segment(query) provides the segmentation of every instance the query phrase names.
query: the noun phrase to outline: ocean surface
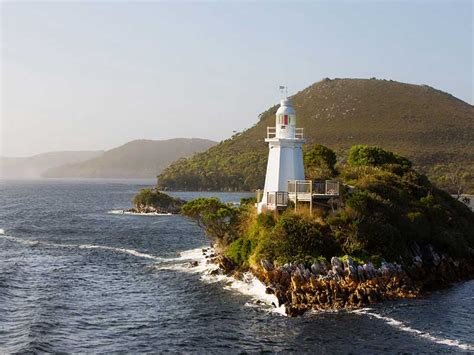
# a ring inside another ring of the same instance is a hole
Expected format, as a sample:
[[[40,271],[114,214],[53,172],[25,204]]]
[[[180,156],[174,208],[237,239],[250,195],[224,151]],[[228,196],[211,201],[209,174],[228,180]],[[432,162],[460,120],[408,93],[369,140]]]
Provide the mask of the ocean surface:
[[[194,222],[180,216],[137,216],[116,214],[111,211],[129,207],[132,196],[141,188],[153,183],[144,181],[68,180],[0,181],[0,352],[158,352],[162,351],[207,353],[264,352],[313,352],[324,353],[345,352],[445,352],[474,351],[474,281],[458,284],[421,299],[391,302],[353,312],[335,312],[313,313],[301,318],[289,318],[277,312],[257,281],[234,283],[229,279],[206,276],[205,267],[188,268],[189,260],[202,260],[201,247],[209,245],[205,235]],[[188,193],[174,193],[186,199],[202,196],[219,196],[223,201],[235,202],[249,194],[225,193]]]

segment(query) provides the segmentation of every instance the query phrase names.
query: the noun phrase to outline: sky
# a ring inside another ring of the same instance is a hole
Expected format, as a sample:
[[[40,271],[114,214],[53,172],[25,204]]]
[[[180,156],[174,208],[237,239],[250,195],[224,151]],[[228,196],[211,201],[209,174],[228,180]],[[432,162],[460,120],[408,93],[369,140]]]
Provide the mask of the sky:
[[[347,1],[307,2],[287,1],[203,2],[105,1],[63,1],[42,2],[6,1],[1,2],[1,89],[0,156],[27,156],[49,151],[109,149],[135,139],[166,139],[178,137],[192,137],[222,140],[255,124],[259,114],[278,102],[281,96],[278,85],[288,85],[291,95],[324,78],[379,78],[432,86],[473,104],[473,1]]]

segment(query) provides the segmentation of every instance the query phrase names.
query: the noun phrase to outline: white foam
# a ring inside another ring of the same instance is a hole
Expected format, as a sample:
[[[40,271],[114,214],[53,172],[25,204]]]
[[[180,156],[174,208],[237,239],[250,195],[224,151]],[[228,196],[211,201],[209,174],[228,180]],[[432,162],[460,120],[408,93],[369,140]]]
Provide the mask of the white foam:
[[[441,345],[445,345],[453,347],[456,347],[461,350],[470,352],[474,352],[474,344],[468,344],[462,343],[458,340],[448,339],[437,337],[430,334],[410,327],[406,325],[402,322],[392,318],[386,317],[376,313],[369,312],[370,309],[365,308],[365,309],[356,310],[352,311],[353,313],[366,315],[385,321],[387,324],[400,330],[406,332],[413,334],[419,337],[436,343]]]
[[[0,227],[0,235],[4,235],[5,233],[4,229],[1,229]]]
[[[219,268],[213,263],[208,263],[208,258],[201,252],[195,255],[199,257],[199,262],[198,266],[190,268],[188,267],[185,271],[201,273],[201,280],[208,283],[213,283],[220,282],[225,284],[224,289],[231,291],[240,293],[250,297],[254,300],[262,303],[268,307],[272,312],[284,315],[286,315],[284,305],[280,306],[277,298],[275,295],[266,293],[266,286],[252,274],[249,272],[244,273],[241,280],[228,276],[220,274],[213,275],[212,272]],[[256,307],[254,306],[262,307],[254,302],[255,303],[246,303],[246,306]],[[215,252],[213,249],[209,248],[206,254],[209,255]]]
[[[173,214],[171,213],[162,213],[152,212],[146,213],[132,212],[120,209],[118,210],[113,210],[106,212],[110,214],[124,215],[143,216],[169,216]]]
[[[6,239],[26,245],[30,245],[34,246],[41,245],[53,247],[64,248],[94,249],[108,250],[121,253],[128,254],[132,255],[137,257],[150,259],[160,261],[169,260],[168,259],[140,252],[133,249],[119,248],[112,247],[108,246],[95,245],[87,244],[67,244],[53,243],[31,240],[9,236],[2,234],[1,236]],[[174,259],[169,259],[170,260]]]

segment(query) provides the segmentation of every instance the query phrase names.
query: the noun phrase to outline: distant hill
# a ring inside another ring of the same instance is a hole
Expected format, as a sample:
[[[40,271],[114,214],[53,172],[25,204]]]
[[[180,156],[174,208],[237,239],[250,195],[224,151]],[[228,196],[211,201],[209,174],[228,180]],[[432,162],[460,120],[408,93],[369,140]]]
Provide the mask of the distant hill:
[[[436,182],[449,188],[449,172],[461,168],[464,181],[472,192],[474,188],[474,107],[449,94],[430,87],[376,79],[325,79],[297,93],[292,98],[297,114],[297,127],[303,127],[307,140],[306,149],[315,143],[322,144],[342,153],[352,145],[361,144],[377,145],[408,157]],[[264,141],[267,126],[275,126],[274,115],[279,105],[275,105],[261,114],[259,120],[254,126],[206,151],[191,158],[174,163],[159,176],[160,187],[165,189],[250,190],[263,187],[268,149]]]
[[[29,157],[0,157],[0,178],[5,179],[28,179],[39,178],[47,170],[68,163],[79,163],[94,158],[103,154],[103,151],[64,151],[62,152],[50,152],[36,155]]]
[[[203,152],[216,144],[216,142],[203,139],[194,139],[176,138],[178,139],[160,140],[135,140],[113,149],[106,151],[99,156],[86,161],[64,165],[47,170],[42,176],[46,177],[104,178],[154,178],[167,166],[172,162],[183,157],[189,157],[198,152]]]

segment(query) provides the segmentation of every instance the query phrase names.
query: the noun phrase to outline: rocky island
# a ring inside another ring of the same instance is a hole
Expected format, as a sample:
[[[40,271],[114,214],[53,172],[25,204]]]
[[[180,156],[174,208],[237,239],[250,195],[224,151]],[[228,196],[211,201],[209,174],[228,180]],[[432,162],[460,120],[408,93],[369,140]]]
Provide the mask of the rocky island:
[[[257,213],[253,199],[243,200],[239,207],[222,203],[216,198],[199,198],[182,205],[181,213],[196,220],[211,239],[216,253],[212,260],[220,266],[221,272],[240,278],[243,272],[250,271],[267,286],[267,292],[274,294],[289,316],[300,315],[309,310],[341,309],[359,307],[389,299],[416,297],[454,282],[474,278],[474,213],[466,206],[432,184],[426,176],[414,170],[408,159],[375,146],[355,146],[336,164],[335,153],[325,147],[317,146],[305,154],[306,172],[339,180],[343,187],[339,202],[317,207],[310,213],[306,208],[288,208],[281,213]]]
[[[187,202],[181,199],[172,197],[162,192],[155,188],[147,188],[142,190],[132,199],[133,207],[125,211],[126,213],[147,214],[177,214],[181,211],[181,207]]]

